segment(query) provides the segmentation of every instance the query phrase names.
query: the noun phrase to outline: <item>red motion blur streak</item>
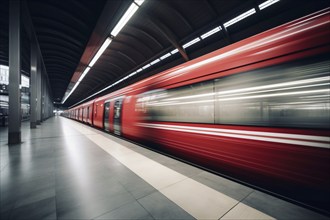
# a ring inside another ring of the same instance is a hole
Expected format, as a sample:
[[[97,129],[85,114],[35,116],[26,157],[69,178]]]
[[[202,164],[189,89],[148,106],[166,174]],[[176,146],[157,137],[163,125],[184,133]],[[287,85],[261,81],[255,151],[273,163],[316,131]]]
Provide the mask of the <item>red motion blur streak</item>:
[[[315,129],[304,129],[207,124],[158,122],[140,120],[143,113],[136,110],[138,95],[153,90],[174,88],[238,73],[281,64],[310,57],[321,56],[329,56],[330,46],[330,29],[329,8],[272,29],[223,48],[201,57],[165,71],[117,91],[71,109],[66,112],[67,117],[82,121],[98,128],[104,129],[104,103],[110,101],[109,126],[109,132],[113,134],[120,124],[121,136],[142,143],[147,142],[157,149],[211,170],[274,192],[322,210],[326,212],[330,210],[330,175],[329,130]],[[120,110],[120,122],[115,120],[115,101],[122,97],[122,106]]]

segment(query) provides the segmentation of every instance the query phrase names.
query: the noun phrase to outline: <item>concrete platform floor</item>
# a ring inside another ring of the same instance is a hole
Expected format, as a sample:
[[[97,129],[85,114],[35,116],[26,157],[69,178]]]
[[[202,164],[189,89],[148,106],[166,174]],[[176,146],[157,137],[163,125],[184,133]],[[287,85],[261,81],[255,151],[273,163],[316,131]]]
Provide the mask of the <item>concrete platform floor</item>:
[[[44,122],[35,129],[29,129],[29,123],[22,123],[22,144],[8,146],[7,128],[0,128],[0,167],[1,181],[0,208],[1,220],[14,219],[164,219],[297,219],[330,219],[322,215],[213,174],[123,140],[74,121],[61,117],[53,117]]]

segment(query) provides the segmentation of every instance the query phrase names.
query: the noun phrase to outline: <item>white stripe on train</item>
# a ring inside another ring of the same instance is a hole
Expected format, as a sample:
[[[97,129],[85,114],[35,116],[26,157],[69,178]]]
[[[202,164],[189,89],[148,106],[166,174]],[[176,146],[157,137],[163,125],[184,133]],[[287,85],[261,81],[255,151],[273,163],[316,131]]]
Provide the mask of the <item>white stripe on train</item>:
[[[138,126],[158,129],[178,131],[193,133],[220,136],[238,138],[253,140],[257,140],[264,141],[290,144],[307,146],[325,148],[330,149],[330,137],[323,136],[303,135],[295,134],[279,133],[269,132],[249,131],[241,130],[219,129],[213,128],[195,127],[189,126],[167,125],[159,124],[141,123],[137,123]],[[329,142],[325,143],[316,142],[315,141]],[[285,139],[289,137],[291,139]],[[295,138],[297,140],[291,140]],[[301,141],[303,140],[309,140],[307,141]]]

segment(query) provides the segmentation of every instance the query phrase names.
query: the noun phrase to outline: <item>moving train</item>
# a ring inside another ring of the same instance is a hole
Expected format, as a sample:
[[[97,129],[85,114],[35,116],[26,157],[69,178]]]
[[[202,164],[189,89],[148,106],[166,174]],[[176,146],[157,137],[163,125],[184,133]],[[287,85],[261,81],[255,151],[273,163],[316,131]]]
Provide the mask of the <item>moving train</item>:
[[[142,144],[214,172],[267,191],[303,205],[325,212],[330,211],[330,86],[330,9],[327,8],[235,43],[155,75],[111,93],[79,105],[64,112],[65,116],[85,123],[105,131]]]

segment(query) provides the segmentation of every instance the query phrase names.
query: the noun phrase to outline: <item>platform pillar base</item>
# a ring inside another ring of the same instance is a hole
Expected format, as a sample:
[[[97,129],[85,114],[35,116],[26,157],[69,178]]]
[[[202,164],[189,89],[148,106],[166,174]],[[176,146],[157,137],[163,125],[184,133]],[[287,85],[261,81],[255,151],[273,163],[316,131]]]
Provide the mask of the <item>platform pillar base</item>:
[[[21,132],[9,132],[8,135],[8,144],[10,145],[17,144],[21,143]]]

